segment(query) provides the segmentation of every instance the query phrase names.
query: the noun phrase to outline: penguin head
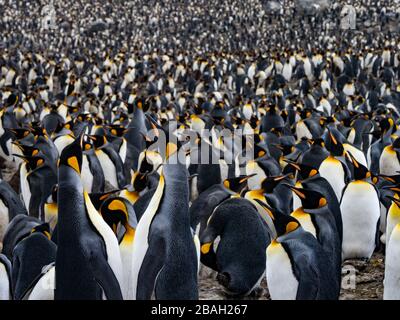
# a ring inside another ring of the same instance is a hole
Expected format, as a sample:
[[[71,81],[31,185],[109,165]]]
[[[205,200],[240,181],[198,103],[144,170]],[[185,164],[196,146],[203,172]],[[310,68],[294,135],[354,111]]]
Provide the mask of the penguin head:
[[[289,144],[273,144],[273,146],[274,146],[282,152],[283,156],[285,156],[291,154],[294,150],[295,149],[293,145]]]
[[[93,142],[94,148],[97,149],[101,147],[107,143],[107,140],[105,136],[99,135],[88,135],[89,139]]]
[[[126,199],[118,197],[112,197],[104,201],[100,208],[100,212],[102,216],[105,221],[110,227],[116,235],[117,233],[118,227],[121,223],[125,228],[128,224],[129,220],[129,213],[130,209],[129,206],[131,206]]]
[[[96,209],[97,210],[99,211],[101,206],[103,203],[105,201],[114,194],[120,191],[121,190],[113,190],[103,193],[90,193],[89,196],[92,203]]]
[[[128,131],[125,127],[118,125],[111,125],[110,127],[109,125],[109,130],[110,134],[117,137],[121,137]]]
[[[378,123],[379,126],[382,132],[385,133],[387,132],[392,133],[396,130],[396,125],[394,119],[390,117],[384,117],[386,118],[382,118]]]
[[[16,140],[20,140],[27,137],[30,133],[31,133],[29,129],[23,128],[12,128],[8,129],[7,130],[12,133]]]
[[[49,240],[51,240],[50,227],[51,226],[47,223],[43,223],[45,224],[38,225],[33,228],[32,227],[31,234],[37,233],[41,233],[46,236]]]
[[[152,170],[145,173],[143,173],[139,171],[135,172],[136,173],[132,176],[132,180],[131,182],[134,190],[139,192],[144,190],[146,188],[148,180],[148,174],[152,172],[153,172],[153,167]]]
[[[21,143],[17,141],[14,141],[13,144],[19,148],[25,157],[26,156],[36,156],[38,153],[39,155],[40,150],[37,148],[36,147],[24,144]]]
[[[302,205],[303,209],[316,209],[324,207],[327,203],[327,199],[320,193],[316,191],[308,189],[295,187],[288,184],[283,184],[290,189],[300,198]]]
[[[349,151],[348,150],[345,154],[347,162],[349,166],[353,171],[353,176],[355,180],[363,180],[371,177],[371,175],[370,171],[366,167],[359,163]]]
[[[325,140],[326,145],[326,149],[334,156],[343,156],[344,154],[344,149],[343,145],[339,139],[332,131],[328,126],[328,132],[326,142]]]
[[[284,214],[278,210],[271,207],[263,201],[256,199],[255,200],[268,214],[272,219],[276,232],[276,238],[283,236],[292,232],[302,227],[301,226],[297,219],[289,215]],[[272,240],[275,241],[277,240]]]
[[[55,184],[52,188],[52,189],[51,193],[47,199],[46,203],[57,203],[58,188],[58,184]]]
[[[270,177],[268,177],[263,180],[261,184],[261,187],[263,191],[263,193],[272,193],[276,186],[281,183],[284,179],[288,178],[291,174],[287,174],[285,175]]]
[[[223,183],[224,187],[234,192],[239,193],[247,186],[247,181],[252,177],[256,175],[257,174],[254,174],[250,175],[243,175],[238,177],[228,178],[223,181]]]
[[[26,164],[28,171],[30,172],[38,168],[43,166],[45,163],[45,159],[41,156],[23,156],[16,154],[14,154],[12,155],[20,158],[23,159]]]
[[[254,147],[254,157],[255,159],[264,157],[265,155],[269,155],[269,153],[267,149],[261,145],[260,144],[256,144]],[[244,141],[246,138],[247,137],[243,137]]]
[[[283,160],[286,162],[298,172],[298,179],[300,180],[304,180],[310,177],[312,177],[320,173],[319,172],[317,169],[307,165],[301,163],[297,163],[288,159]]]
[[[59,167],[64,166],[69,167],[76,171],[79,175],[81,173],[82,163],[82,136],[80,136],[73,141],[75,142],[73,142],[64,148],[61,154],[58,165]]]

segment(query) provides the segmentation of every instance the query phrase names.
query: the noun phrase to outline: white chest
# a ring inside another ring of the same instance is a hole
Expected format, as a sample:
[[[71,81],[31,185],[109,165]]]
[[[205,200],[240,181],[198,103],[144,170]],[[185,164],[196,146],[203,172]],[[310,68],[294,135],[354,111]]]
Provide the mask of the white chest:
[[[372,185],[366,182],[360,181],[356,181],[349,184],[344,193],[340,206],[342,215],[343,227],[343,238],[342,251],[343,259],[354,258],[369,258],[372,254],[374,250],[376,237],[377,225],[380,215],[380,202],[376,191]]]
[[[294,276],[290,260],[288,255],[284,249],[281,244],[273,243],[267,249],[267,263],[266,267],[267,273],[267,281],[270,294],[272,300],[295,300],[296,298],[298,286],[298,281]]]

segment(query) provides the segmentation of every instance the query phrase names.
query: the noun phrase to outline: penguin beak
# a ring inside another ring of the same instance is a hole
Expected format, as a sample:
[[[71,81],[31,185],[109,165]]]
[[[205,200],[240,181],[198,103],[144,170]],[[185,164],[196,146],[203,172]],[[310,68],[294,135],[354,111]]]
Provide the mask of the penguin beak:
[[[16,154],[11,154],[14,156],[22,159],[26,162],[30,162],[28,161],[30,160],[34,157],[20,155]]]
[[[97,141],[97,137],[91,135],[87,135],[87,136],[90,140],[94,142]]]
[[[400,207],[400,200],[390,196],[386,196],[386,198],[387,198],[394,202],[394,204],[395,202],[397,206]]]
[[[387,181],[392,182],[390,183],[395,183],[395,179],[394,179],[390,176],[385,175],[381,174],[379,174],[378,177],[380,177]],[[388,189],[392,186],[384,186],[380,189]]]
[[[288,188],[294,192],[299,198],[304,199],[306,198],[306,196],[303,189],[295,187],[289,184],[285,183],[282,184],[282,185]]]
[[[329,132],[329,136],[332,142],[336,145],[338,144],[337,140],[336,139],[333,135],[330,130],[328,130]]]
[[[384,186],[380,188],[383,190],[390,190],[396,192],[400,192],[400,186],[396,185],[395,186],[391,185],[392,186]]]
[[[287,163],[293,167],[298,171],[301,171],[301,169],[299,165],[295,162],[291,160],[284,158],[283,161]]]
[[[360,166],[360,165],[354,157],[348,150],[346,153],[345,151],[345,155],[348,159],[349,160],[350,160],[355,167],[355,168],[359,168]]]
[[[240,185],[241,184],[247,181],[251,178],[257,175],[258,174],[254,173],[253,174],[245,176],[240,180],[239,181]]]
[[[275,177],[273,180],[276,181],[280,181],[286,178],[291,176],[290,172],[289,174],[284,175]]]
[[[274,211],[268,204],[263,201],[262,201],[258,199],[254,199],[267,213],[271,218],[273,220],[275,220],[275,217],[273,213]]]

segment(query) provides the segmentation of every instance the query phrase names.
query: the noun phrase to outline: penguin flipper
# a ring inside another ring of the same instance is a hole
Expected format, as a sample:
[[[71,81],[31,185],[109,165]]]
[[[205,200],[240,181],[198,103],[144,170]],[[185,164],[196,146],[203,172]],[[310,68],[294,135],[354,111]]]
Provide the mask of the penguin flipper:
[[[96,174],[93,174],[93,181],[92,192],[95,193],[100,193],[104,192],[105,184],[105,179],[103,170],[99,161],[95,153],[90,153],[92,154],[88,154],[88,158],[90,170]]]
[[[376,249],[374,250],[379,249],[379,248],[381,244],[380,239],[380,223],[381,219],[379,217],[377,224],[377,226],[375,236],[375,243]]]
[[[123,188],[124,187],[126,183],[124,166],[122,160],[119,155],[111,146],[110,148],[104,149],[104,151],[109,157],[113,163],[114,163],[117,175],[118,186],[119,188]]]
[[[4,153],[8,156],[10,155],[9,151],[7,147],[7,142],[10,137],[6,131],[0,138],[0,145]]]
[[[298,259],[295,264],[295,268],[299,270],[300,275],[299,279],[298,292],[297,290],[296,300],[315,300],[318,295],[318,288],[315,283],[319,283],[319,275],[317,271],[310,262],[310,258],[313,258],[306,255],[300,255]]]
[[[118,281],[114,273],[108,263],[104,258],[104,257],[92,255],[91,263],[93,275],[95,280],[102,289],[105,295],[108,300],[123,300],[121,289]]]

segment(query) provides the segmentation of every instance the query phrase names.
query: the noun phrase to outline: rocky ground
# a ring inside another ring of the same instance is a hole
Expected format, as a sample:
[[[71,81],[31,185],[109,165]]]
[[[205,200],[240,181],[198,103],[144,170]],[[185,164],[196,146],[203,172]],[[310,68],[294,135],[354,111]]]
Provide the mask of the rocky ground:
[[[381,300],[383,296],[384,259],[384,255],[378,252],[373,255],[370,261],[366,263],[357,261],[347,261],[343,266],[342,291],[341,289],[340,300]],[[202,270],[199,283],[200,291],[200,299],[205,300],[223,300],[234,299],[257,300],[270,300],[267,285],[265,279],[261,282],[261,288],[256,292],[247,297],[229,297],[224,293],[222,288],[216,280],[216,273]]]

